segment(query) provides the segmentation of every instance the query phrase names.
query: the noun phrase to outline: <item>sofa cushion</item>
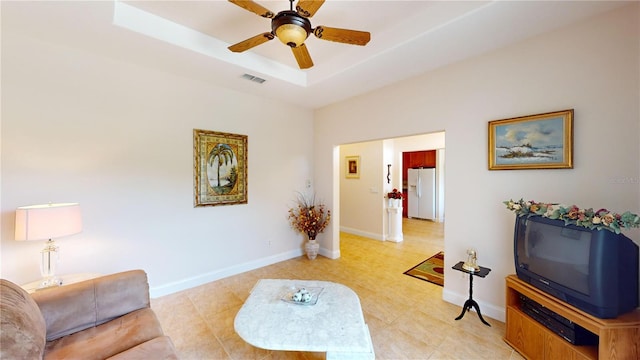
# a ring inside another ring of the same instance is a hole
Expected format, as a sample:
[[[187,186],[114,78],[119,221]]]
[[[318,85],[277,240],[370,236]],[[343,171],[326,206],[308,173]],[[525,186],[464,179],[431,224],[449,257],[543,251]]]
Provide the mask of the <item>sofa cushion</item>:
[[[44,319],[37,305],[30,295],[23,289],[19,286],[5,279],[0,279],[0,358],[5,359],[31,359],[42,358],[45,346],[46,328]]]
[[[47,341],[51,341],[59,338],[112,320],[127,313],[143,308],[148,308],[150,303],[149,296],[149,290],[146,273],[141,270],[131,270],[63,286],[48,289],[36,292],[32,296],[38,305],[46,323],[46,331]]]
[[[173,344],[169,337],[163,336],[148,341],[109,358],[108,360],[125,360],[136,359],[145,360],[149,359],[160,360],[177,360],[178,358]]]
[[[135,311],[109,322],[47,342],[45,350],[44,359],[81,359],[85,360],[96,359],[105,359],[120,353],[145,342],[164,335],[159,322],[154,312],[148,307]]]

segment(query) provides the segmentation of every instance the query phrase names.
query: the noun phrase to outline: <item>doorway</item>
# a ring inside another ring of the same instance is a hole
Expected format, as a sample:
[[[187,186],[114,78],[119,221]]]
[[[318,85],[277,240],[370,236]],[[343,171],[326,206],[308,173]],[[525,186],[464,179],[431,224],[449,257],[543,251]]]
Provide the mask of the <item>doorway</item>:
[[[427,149],[432,151],[434,164],[438,170],[436,177],[438,184],[436,195],[438,199],[436,205],[437,216],[434,222],[440,223],[435,228],[435,232],[440,232],[443,239],[444,219],[444,189],[445,159],[444,132],[438,132],[405,137],[341,145],[338,152],[340,160],[339,179],[339,204],[340,210],[339,231],[376,240],[385,241],[389,233],[386,194],[396,188],[406,194],[407,186],[404,181],[403,166],[403,154]],[[357,157],[360,166],[358,178],[345,177],[346,157],[351,158]],[[420,225],[420,222],[410,221],[413,225]],[[407,220],[406,214],[402,219],[403,223]],[[403,203],[403,212],[405,212],[406,203]],[[413,231],[417,229],[413,227],[409,230]]]

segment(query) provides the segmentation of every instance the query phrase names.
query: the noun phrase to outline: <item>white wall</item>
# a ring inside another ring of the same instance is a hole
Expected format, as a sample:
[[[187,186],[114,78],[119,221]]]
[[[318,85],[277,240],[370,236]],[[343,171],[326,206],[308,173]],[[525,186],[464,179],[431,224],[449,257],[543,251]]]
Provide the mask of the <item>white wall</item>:
[[[396,150],[401,157],[403,152],[418,151],[440,149],[445,148],[445,132],[438,132],[434,133],[395,138],[394,141]]]
[[[160,295],[302,254],[303,237],[292,231],[287,223],[287,210],[293,203],[296,191],[305,190],[306,180],[313,180],[313,161],[312,112],[286,104],[218,88],[203,83],[21,36],[3,26],[2,39],[2,181],[1,276],[20,284],[39,279],[39,253],[45,242],[15,242],[13,236],[15,207],[52,202],[80,202],[84,219],[84,231],[80,234],[57,240],[62,252],[59,273],[97,272],[106,273],[140,267],[148,272],[153,295]],[[193,208],[193,128],[248,135],[248,205]]]
[[[336,217],[342,230],[347,232],[380,240],[384,240],[383,235],[385,231],[384,201],[383,179],[386,175],[386,168],[383,170],[383,146],[382,141],[373,141],[355,144],[351,144],[340,147],[340,217]],[[345,178],[346,164],[345,160],[346,156],[360,156],[360,178]]]
[[[468,296],[468,278],[450,268],[465,257],[465,250],[472,246],[478,250],[479,264],[493,269],[488,277],[477,281],[474,288],[474,297],[487,315],[504,320],[504,277],[513,272],[512,233],[514,215],[506,210],[502,202],[511,198],[574,204],[584,207],[603,207],[618,211],[640,212],[640,165],[638,160],[640,137],[639,9],[638,3],[473,59],[467,60],[316,111],[315,116],[315,171],[318,190],[328,198],[337,190],[335,147],[341,144],[444,130],[446,134],[446,161],[445,284],[443,296],[447,300],[461,305]],[[561,170],[531,170],[487,171],[487,121],[558,110],[575,108],[574,168]],[[323,240],[331,252],[340,247],[336,229]],[[628,236],[640,242],[640,231],[631,231]]]
[[[436,153],[437,179],[436,178],[437,190],[437,206],[438,222],[445,222],[445,194],[446,176],[445,178],[446,170],[446,153],[445,149],[438,149]]]

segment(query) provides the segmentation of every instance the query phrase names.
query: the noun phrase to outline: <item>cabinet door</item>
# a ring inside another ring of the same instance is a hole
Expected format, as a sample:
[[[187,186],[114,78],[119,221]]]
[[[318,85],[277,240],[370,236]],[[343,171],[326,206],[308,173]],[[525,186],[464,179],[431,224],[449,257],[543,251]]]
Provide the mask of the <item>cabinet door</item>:
[[[515,308],[509,306],[507,309],[507,318],[506,339],[510,342],[524,354],[528,359],[545,359],[545,349],[544,345],[545,337],[545,329],[539,324]]]
[[[421,153],[422,152],[411,152],[409,155],[409,167],[411,168],[415,168],[422,167],[423,165],[424,159]]]
[[[425,167],[427,168],[436,166],[436,150],[430,150],[428,151],[421,151],[409,152],[408,160],[408,164],[409,168],[418,168]]]
[[[545,336],[545,359],[565,359],[570,360],[577,359],[581,359],[581,357],[576,357],[577,354],[568,345],[566,341],[551,333],[547,333]]]
[[[432,151],[426,151],[425,154],[425,166],[428,167],[436,167],[436,151],[434,150],[430,150]]]

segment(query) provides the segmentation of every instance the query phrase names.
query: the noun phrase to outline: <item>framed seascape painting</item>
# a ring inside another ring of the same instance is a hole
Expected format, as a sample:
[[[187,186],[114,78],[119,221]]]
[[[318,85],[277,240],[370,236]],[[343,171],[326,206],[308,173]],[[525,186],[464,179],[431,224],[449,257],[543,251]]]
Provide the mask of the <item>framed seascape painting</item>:
[[[518,169],[552,169],[573,168],[573,109],[500,120],[490,121],[488,125],[489,135],[489,149],[488,162],[489,170]]]
[[[346,168],[345,171],[345,177],[347,178],[351,178],[356,179],[360,177],[360,157],[358,156],[346,156],[345,159]]]
[[[193,129],[194,141],[194,207],[241,204],[247,204],[247,136],[206,130]]]

